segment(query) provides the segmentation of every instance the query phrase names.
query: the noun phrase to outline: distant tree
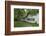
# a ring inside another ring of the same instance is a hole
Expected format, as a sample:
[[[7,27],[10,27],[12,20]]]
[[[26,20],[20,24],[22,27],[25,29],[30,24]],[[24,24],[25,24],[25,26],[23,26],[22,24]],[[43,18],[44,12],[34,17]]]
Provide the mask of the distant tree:
[[[39,14],[39,10],[37,9],[27,9],[28,13],[27,12],[27,16],[25,16],[25,18],[29,15],[33,16],[37,14],[38,12]]]
[[[38,12],[39,14],[39,10],[37,9],[31,9],[33,10],[29,11],[30,15],[32,15],[32,16],[37,14]]]

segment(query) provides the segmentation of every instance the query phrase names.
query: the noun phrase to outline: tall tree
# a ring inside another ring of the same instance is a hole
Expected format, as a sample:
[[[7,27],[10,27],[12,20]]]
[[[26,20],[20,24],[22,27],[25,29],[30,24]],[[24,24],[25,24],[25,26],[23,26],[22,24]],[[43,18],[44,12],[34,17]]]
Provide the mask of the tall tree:
[[[25,17],[26,11],[25,13],[24,9],[14,9],[14,18],[18,20],[19,20],[24,17]]]

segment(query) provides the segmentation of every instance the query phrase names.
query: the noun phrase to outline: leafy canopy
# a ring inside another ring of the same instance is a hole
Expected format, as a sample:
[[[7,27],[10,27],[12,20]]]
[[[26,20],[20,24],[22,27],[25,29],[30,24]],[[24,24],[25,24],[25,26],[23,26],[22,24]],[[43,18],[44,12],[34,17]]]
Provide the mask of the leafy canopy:
[[[16,19],[20,19],[25,17],[29,15],[30,13],[31,16],[35,15],[40,11],[37,9],[14,9],[14,18]],[[26,11],[25,12],[25,10],[26,10]]]

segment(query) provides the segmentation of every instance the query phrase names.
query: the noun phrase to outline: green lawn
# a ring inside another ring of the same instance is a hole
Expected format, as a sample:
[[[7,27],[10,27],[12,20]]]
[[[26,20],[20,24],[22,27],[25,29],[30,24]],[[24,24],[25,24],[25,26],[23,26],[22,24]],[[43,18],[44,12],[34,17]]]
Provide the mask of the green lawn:
[[[14,27],[31,27],[29,26],[35,27],[40,26],[36,23],[31,23],[19,21],[14,21]]]

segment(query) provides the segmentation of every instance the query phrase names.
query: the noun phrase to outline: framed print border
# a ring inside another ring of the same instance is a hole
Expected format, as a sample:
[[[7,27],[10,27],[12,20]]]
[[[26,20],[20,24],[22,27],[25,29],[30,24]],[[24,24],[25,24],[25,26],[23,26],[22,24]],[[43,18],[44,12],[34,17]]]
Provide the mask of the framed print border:
[[[5,35],[11,35],[24,34],[31,34],[40,33],[44,33],[45,31],[45,4],[43,3],[29,2],[25,2],[13,1],[5,1]],[[42,30],[33,30],[25,31],[21,31],[13,32],[15,31],[11,32],[10,28],[11,30],[11,22],[10,24],[11,20],[10,22],[11,18],[10,20],[11,16],[10,5],[22,5],[26,6],[24,5],[29,6],[42,6]]]

